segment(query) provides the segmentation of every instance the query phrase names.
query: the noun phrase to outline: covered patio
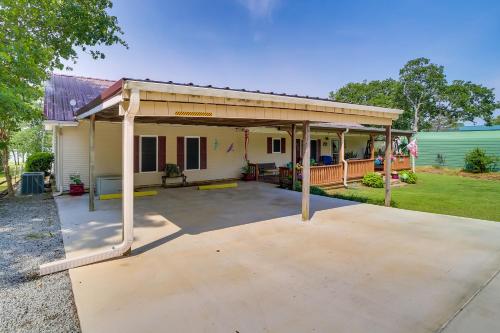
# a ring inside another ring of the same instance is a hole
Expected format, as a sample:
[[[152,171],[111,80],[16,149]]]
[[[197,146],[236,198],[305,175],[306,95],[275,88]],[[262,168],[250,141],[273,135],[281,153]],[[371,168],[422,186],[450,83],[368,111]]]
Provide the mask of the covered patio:
[[[323,99],[255,91],[237,90],[207,86],[184,85],[175,83],[145,80],[121,79],[100,94],[97,98],[76,112],[78,121],[89,121],[89,192],[94,194],[95,184],[95,146],[101,144],[95,140],[95,122],[121,122],[122,168],[122,184],[123,200],[122,204],[123,238],[121,243],[105,250],[75,258],[68,258],[57,262],[40,265],[40,274],[47,274],[113,258],[129,253],[134,240],[134,171],[138,162],[134,159],[135,150],[134,123],[144,123],[216,126],[242,128],[271,126],[290,127],[292,132],[292,164],[295,159],[293,155],[296,151],[295,129],[299,123],[302,129],[302,154],[309,157],[311,146],[311,124],[317,124],[337,122],[351,122],[384,126],[386,142],[391,142],[391,123],[403,112],[400,110],[369,106],[341,103]],[[310,159],[303,158],[302,175],[301,213],[303,222],[310,220],[310,193],[311,177]],[[386,205],[390,204],[391,145],[386,145],[385,153],[386,197]],[[89,195],[89,211],[95,210],[95,197]],[[187,150],[178,145],[177,154],[180,160]],[[200,141],[199,147],[208,145],[206,141]]]
[[[388,208],[311,195],[311,221],[301,224],[301,193],[277,188],[273,185],[259,182],[240,182],[238,188],[209,191],[200,191],[193,187],[161,189],[156,197],[135,198],[134,241],[130,256],[70,270],[74,296],[83,332],[135,332],[139,331],[210,332],[403,332],[435,332],[493,275],[500,262],[500,224],[491,222]],[[121,200],[96,201],[96,211],[88,212],[88,197],[56,197],[67,257],[75,258],[105,250],[122,240]],[[484,299],[479,295],[482,307],[470,307],[452,322],[453,332],[469,327],[495,331],[499,329],[494,298]],[[485,295],[498,295],[497,283],[484,290]]]

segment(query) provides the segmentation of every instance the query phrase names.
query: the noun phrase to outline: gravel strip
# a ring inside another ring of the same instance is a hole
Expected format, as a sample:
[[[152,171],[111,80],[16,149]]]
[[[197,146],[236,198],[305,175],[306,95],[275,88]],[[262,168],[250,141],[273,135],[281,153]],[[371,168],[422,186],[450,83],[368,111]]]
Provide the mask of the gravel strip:
[[[0,332],[81,332],[73,296],[71,283],[68,272],[63,272],[41,277],[37,275],[39,264],[62,258],[65,255],[57,210],[53,198],[48,193],[40,196],[8,198],[0,199]]]

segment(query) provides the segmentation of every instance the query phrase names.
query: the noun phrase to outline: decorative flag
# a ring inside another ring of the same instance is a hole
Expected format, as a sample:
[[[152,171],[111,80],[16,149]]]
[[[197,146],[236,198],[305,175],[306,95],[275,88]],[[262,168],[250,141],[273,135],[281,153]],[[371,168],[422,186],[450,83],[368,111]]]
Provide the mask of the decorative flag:
[[[416,158],[418,158],[418,148],[417,144],[416,139],[414,139],[407,145],[408,151],[409,149],[410,154]]]

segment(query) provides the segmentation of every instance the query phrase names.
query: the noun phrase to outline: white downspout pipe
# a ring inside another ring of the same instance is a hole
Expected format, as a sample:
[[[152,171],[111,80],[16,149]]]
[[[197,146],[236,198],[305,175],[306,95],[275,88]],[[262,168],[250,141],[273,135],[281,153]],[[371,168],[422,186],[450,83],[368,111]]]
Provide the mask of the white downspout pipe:
[[[54,145],[55,161],[55,173],[56,173],[55,177],[57,192],[53,192],[53,197],[62,195],[63,191],[63,172],[62,149],[62,127],[58,126],[55,126],[55,130],[53,134],[55,146]]]
[[[122,210],[123,214],[123,239],[121,243],[105,250],[90,254],[68,259],[64,259],[40,265],[39,270],[39,275],[45,275],[106,260],[120,256],[126,253],[130,250],[133,240],[133,176],[134,178],[133,169],[133,148],[134,126],[134,119],[139,108],[140,100],[139,89],[131,89],[130,101],[128,110],[120,110],[124,115],[123,122],[122,135],[123,139],[122,143],[123,155],[123,206]],[[120,103],[120,109],[122,108]]]
[[[344,168],[343,169],[343,184],[346,189],[348,187],[347,183],[348,169],[348,164],[346,160],[345,159],[345,133],[346,135],[349,131],[349,127],[348,129],[347,127],[345,131],[341,133],[341,160],[343,164]]]

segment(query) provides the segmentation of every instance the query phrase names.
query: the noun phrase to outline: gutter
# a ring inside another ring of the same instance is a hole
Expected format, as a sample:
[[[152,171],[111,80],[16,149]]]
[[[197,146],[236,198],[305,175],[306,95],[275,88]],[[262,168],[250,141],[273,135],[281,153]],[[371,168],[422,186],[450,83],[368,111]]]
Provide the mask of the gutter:
[[[345,128],[347,129],[341,133],[342,147],[343,147],[342,152],[341,160],[344,166],[343,173],[343,184],[346,189],[348,187],[347,183],[348,167],[348,163],[345,159],[345,133],[346,135],[349,131],[349,128]]]
[[[138,89],[132,89],[130,97],[129,107],[125,112],[122,131],[123,139],[122,145],[123,149],[123,230],[123,238],[120,244],[113,246],[109,249],[73,258],[68,258],[40,265],[39,270],[39,275],[41,276],[65,270],[82,266],[115,258],[126,254],[130,251],[133,240],[133,153],[132,149],[133,145],[134,118],[139,109],[140,99],[140,94]]]

